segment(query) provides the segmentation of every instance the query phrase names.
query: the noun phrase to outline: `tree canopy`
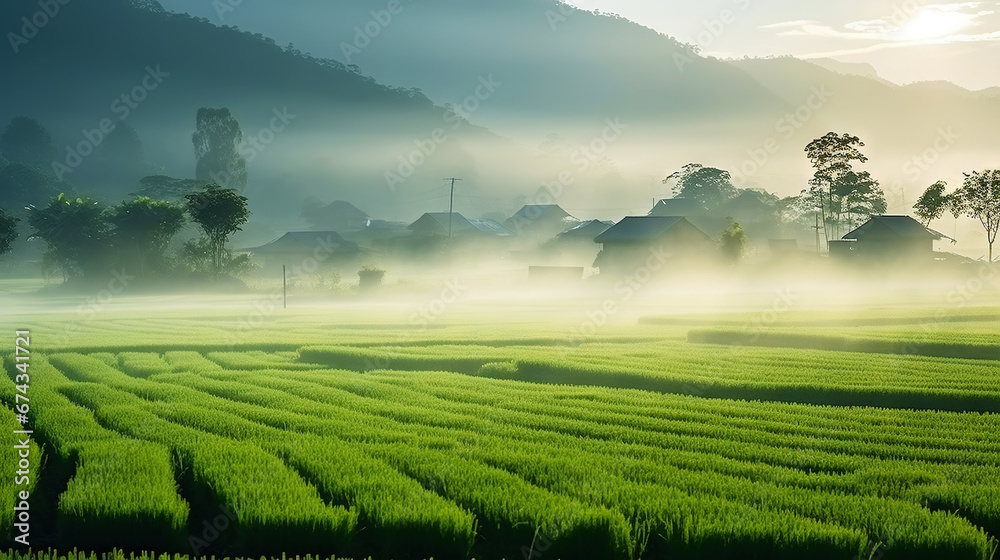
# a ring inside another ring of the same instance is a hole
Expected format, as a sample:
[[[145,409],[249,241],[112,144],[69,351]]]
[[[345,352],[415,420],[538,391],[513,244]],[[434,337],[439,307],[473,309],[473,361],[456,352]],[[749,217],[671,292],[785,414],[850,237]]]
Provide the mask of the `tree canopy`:
[[[6,254],[12,250],[13,243],[18,236],[17,225],[19,220],[9,215],[0,207],[0,255]]]
[[[110,209],[106,218],[113,229],[112,235],[114,243],[126,255],[133,255],[126,260],[134,260],[140,274],[146,274],[150,261],[160,261],[171,238],[183,227],[185,220],[184,209],[165,201],[156,201],[146,197],[139,197],[130,201],[124,202]]]
[[[953,194],[955,207],[957,211],[979,221],[986,231],[988,244],[988,260],[992,262],[992,250],[1000,225],[1000,170],[986,170],[979,172],[965,173],[962,187]]]
[[[35,167],[48,169],[51,164],[56,158],[57,152],[50,135],[46,128],[38,120],[24,116],[19,116],[13,118],[0,136],[0,149],[8,160]]]
[[[732,177],[728,171],[695,163],[689,163],[680,170],[668,175],[663,181],[664,185],[674,180],[673,194],[675,198],[683,198],[697,200],[706,210],[713,211],[719,209],[738,194],[738,190],[731,183]]]
[[[859,150],[866,145],[856,136],[830,132],[810,142],[805,149],[807,156],[815,171],[806,194],[813,200],[823,216],[823,223],[827,228],[826,236],[830,240],[831,230],[834,236],[839,237],[844,222],[851,226],[861,219],[884,213],[886,209],[885,197],[877,181],[866,171],[854,171],[854,163],[866,163],[869,159]]]
[[[60,194],[42,208],[33,207],[29,209],[28,223],[34,230],[28,238],[40,238],[48,244],[49,256],[62,270],[66,277],[81,275],[87,277],[103,272],[109,272],[105,267],[107,261],[108,231],[107,222],[103,219],[102,210],[97,201],[87,198],[69,198],[64,194]]]
[[[196,178],[205,182],[213,182],[228,188],[239,189],[245,188],[248,177],[246,160],[239,154],[239,147],[244,137],[239,123],[228,108],[199,108],[196,117],[196,131],[193,135],[193,140],[196,159]]]
[[[930,225],[930,222],[939,218],[948,210],[953,206],[953,196],[945,194],[947,182],[943,181],[938,181],[928,187],[913,206],[914,213],[925,227]]]
[[[211,244],[213,268],[217,273],[221,273],[224,260],[225,245],[232,234],[241,230],[241,226],[247,223],[250,214],[247,204],[248,200],[233,189],[210,183],[204,190],[186,195],[188,214],[201,228]]]

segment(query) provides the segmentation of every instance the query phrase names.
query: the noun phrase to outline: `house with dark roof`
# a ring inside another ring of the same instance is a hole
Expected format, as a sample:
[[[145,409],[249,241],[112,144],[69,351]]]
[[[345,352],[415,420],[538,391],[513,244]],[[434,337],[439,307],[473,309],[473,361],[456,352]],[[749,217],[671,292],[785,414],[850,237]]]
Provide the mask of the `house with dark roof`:
[[[671,199],[662,199],[657,202],[647,215],[655,217],[684,217],[693,225],[704,232],[721,232],[727,225],[726,220],[722,217],[712,215],[701,203],[694,199],[684,198],[673,198]]]
[[[661,265],[674,265],[691,262],[705,257],[713,253],[714,241],[710,236],[690,222],[687,218],[675,216],[640,216],[625,218],[596,237],[593,242],[603,245],[594,265],[603,271],[632,270],[649,262],[651,258]]]
[[[579,221],[557,205],[526,205],[502,224],[517,235],[538,238],[551,238]]]
[[[910,216],[900,215],[874,216],[856,229],[843,236],[841,240],[829,242],[831,258],[852,258],[886,260],[931,260],[933,256],[933,243],[938,240],[951,238],[941,233],[926,227]]]
[[[332,231],[302,231],[298,232],[289,232],[277,239],[261,246],[241,250],[250,254],[253,259],[262,260],[264,269],[280,269],[283,264],[292,267],[298,266],[304,269],[312,268],[312,260],[320,267],[329,265],[342,266],[351,266],[362,259],[367,252],[357,244],[343,238],[339,233]]]
[[[389,251],[401,257],[425,259],[444,258],[463,258],[469,263],[482,257],[504,254],[510,239],[514,238],[514,233],[497,221],[486,219],[468,219],[458,213],[440,212],[442,213],[425,213],[408,227],[410,235],[394,238],[388,246]]]
[[[461,214],[455,213],[439,212],[441,213],[425,213],[408,227],[414,235],[428,236],[459,237],[482,232],[472,223]]]
[[[594,238],[601,234],[614,225],[615,222],[595,220],[576,223],[546,242],[541,247],[542,253],[534,255],[534,261],[552,264],[591,267],[599,251],[599,246],[594,243]]]
[[[694,199],[686,198],[672,198],[670,199],[662,199],[657,202],[647,215],[652,216],[670,216],[693,217],[705,217],[709,216],[709,212],[701,203]]]
[[[615,225],[612,221],[590,220],[575,224],[557,235],[554,241],[561,242],[566,242],[585,241],[589,243],[593,242],[594,238],[603,233]]]
[[[362,229],[366,227],[370,219],[369,215],[349,202],[338,200],[323,206],[318,203],[314,206],[308,206],[303,210],[302,215],[314,229],[327,231],[332,230],[344,232]]]

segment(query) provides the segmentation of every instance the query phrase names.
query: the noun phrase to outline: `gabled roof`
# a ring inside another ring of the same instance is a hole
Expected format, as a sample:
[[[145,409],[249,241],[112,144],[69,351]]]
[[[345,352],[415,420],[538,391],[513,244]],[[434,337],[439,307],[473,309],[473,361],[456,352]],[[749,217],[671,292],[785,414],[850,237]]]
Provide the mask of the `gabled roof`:
[[[374,230],[393,230],[404,229],[407,227],[407,223],[375,219],[367,219],[365,229]]]
[[[581,222],[572,226],[557,235],[558,239],[567,239],[584,238],[591,240],[598,235],[606,231],[614,225],[614,222],[595,220],[589,220],[591,221]]]
[[[357,244],[346,240],[338,233],[333,231],[303,231],[299,232],[290,232],[277,239],[259,247],[244,249],[247,251],[258,254],[287,254],[310,253],[319,248],[324,248],[337,253],[354,253],[363,251]]]
[[[449,213],[445,212],[439,213],[426,213],[408,227],[410,229],[417,232],[445,235],[449,234]],[[451,216],[451,230],[453,234],[459,234],[474,233],[480,231],[472,223],[459,213],[453,213]]]
[[[686,198],[674,198],[670,199],[660,199],[647,215],[651,216],[708,216],[708,211],[697,200]]]
[[[341,200],[336,200],[327,205],[321,207],[319,210],[325,213],[329,213],[334,215],[361,219],[365,219],[369,217],[367,213],[348,202]]]
[[[910,216],[900,215],[874,216],[867,222],[858,228],[844,235],[841,239],[848,240],[860,240],[870,236],[880,237],[893,236],[905,239],[951,239],[950,237],[924,226]]]
[[[639,217],[626,217],[593,240],[597,243],[618,242],[648,242],[656,240],[669,231],[674,229],[700,233],[706,240],[711,238],[688,221],[686,218],[677,216],[641,216]]]
[[[483,233],[500,237],[510,237],[516,234],[498,222],[488,219],[470,219],[469,222],[477,229]]]
[[[516,220],[524,220],[533,221],[545,218],[548,219],[562,219],[571,216],[558,205],[525,205],[507,221]]]

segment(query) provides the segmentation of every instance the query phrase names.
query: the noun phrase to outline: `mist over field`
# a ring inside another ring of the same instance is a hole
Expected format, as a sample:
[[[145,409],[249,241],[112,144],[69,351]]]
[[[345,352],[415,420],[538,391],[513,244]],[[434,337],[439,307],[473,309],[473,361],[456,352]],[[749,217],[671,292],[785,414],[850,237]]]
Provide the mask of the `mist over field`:
[[[611,0],[285,0],[6,0],[0,11],[0,363],[0,444],[0,560],[287,558],[406,560],[894,559],[997,560],[1000,534],[1000,250],[1000,175],[995,128],[1000,116],[1000,74],[995,67],[1000,19],[990,2],[845,1],[833,4]]]

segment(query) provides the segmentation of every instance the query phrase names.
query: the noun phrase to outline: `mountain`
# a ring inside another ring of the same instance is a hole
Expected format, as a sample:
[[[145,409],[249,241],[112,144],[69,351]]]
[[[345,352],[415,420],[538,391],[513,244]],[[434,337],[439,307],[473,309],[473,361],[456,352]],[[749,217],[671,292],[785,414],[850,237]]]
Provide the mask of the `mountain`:
[[[923,82],[899,86],[860,76],[840,74],[799,59],[785,57],[769,59],[751,59],[735,61],[730,63],[793,104],[807,104],[813,90],[818,84],[830,92],[829,101],[818,109],[808,111],[810,117],[803,127],[813,134],[825,129],[856,134],[866,142],[865,152],[871,159],[868,167],[881,182],[890,202],[890,211],[908,213],[922,191],[937,180],[946,180],[955,187],[961,183],[963,171],[991,167],[995,158],[995,133],[992,125],[1000,118],[1000,98],[969,91],[949,82]]]
[[[193,176],[194,115],[199,107],[229,107],[248,136],[259,140],[260,149],[251,149],[249,194],[258,215],[267,215],[281,227],[297,227],[305,200],[348,200],[381,219],[410,220],[428,211],[446,211],[449,200],[443,177],[461,177],[454,210],[470,216],[508,212],[523,204],[558,204],[582,218],[614,219],[649,210],[651,200],[669,195],[661,179],[690,161],[731,170],[740,187],[762,187],[784,196],[800,192],[812,172],[802,150],[807,143],[831,130],[859,135],[867,143],[868,168],[881,180],[893,211],[907,212],[920,191],[937,180],[961,181],[961,172],[991,165],[995,146],[991,126],[1000,116],[1000,97],[941,84],[894,85],[881,80],[871,67],[788,58],[720,60],[700,56],[687,45],[618,16],[576,9],[555,0],[430,0],[419,2],[285,0],[278,9],[274,4],[244,2],[228,11],[216,11],[219,3],[200,4],[202,18],[167,12],[153,1],[71,2],[16,53],[0,51],[0,60],[16,87],[3,90],[0,119],[22,114],[38,117],[51,128],[63,152],[106,118],[117,118],[116,103],[158,68],[168,76],[126,118],[142,139],[147,159],[160,166],[153,174],[182,178]],[[14,0],[0,6],[3,21],[16,21],[38,10],[37,2]],[[275,116],[295,115],[281,130],[269,130]],[[82,169],[69,177],[99,187]]]
[[[836,73],[847,75],[859,76],[877,81],[885,85],[894,86],[892,82],[882,79],[877,70],[871,63],[849,63],[828,58],[813,58],[807,60],[811,63]]]
[[[382,25],[377,17],[388,5],[382,0],[344,0],[322,3],[305,0],[287,0],[279,13],[273,5],[244,3],[221,20],[294,43],[301,49],[352,64],[382,82],[418,87],[438,103],[460,102],[473,92],[479,76],[490,76],[502,84],[489,99],[476,104],[472,120],[532,148],[553,132],[576,147],[592,141],[607,117],[617,117],[630,128],[605,151],[630,184],[617,205],[648,205],[651,198],[666,195],[657,180],[691,161],[732,169],[743,186],[763,187],[786,195],[799,192],[812,172],[802,152],[807,142],[832,130],[856,134],[866,141],[871,167],[905,212],[920,190],[938,179],[961,180],[961,171],[990,164],[992,127],[999,111],[992,95],[969,96],[965,90],[917,84],[901,87],[880,78],[872,66],[827,60],[763,59],[719,60],[697,56],[688,45],[615,15],[577,9],[555,0],[434,0],[399,4],[400,10]],[[189,8],[216,17],[208,7]],[[177,0],[163,0],[168,8],[183,4]]]
[[[138,176],[133,184],[103,184],[94,169],[102,148],[101,124],[127,123],[139,133],[146,157],[160,174],[184,178],[194,176],[195,164],[192,137],[199,107],[228,107],[240,122],[246,141],[241,150],[249,159],[250,183],[246,192],[257,215],[284,223],[297,221],[306,196],[349,199],[361,205],[381,208],[381,215],[412,214],[413,193],[439,184],[441,176],[465,176],[466,193],[475,194],[512,182],[537,185],[540,179],[511,161],[528,161],[528,155],[514,144],[443,110],[415,89],[387,87],[335,61],[318,59],[278,45],[264,37],[214,25],[207,20],[165,12],[156,2],[121,0],[68,3],[55,16],[41,18],[37,1],[12,0],[0,5],[0,21],[21,23],[13,27],[27,40],[15,49],[0,49],[5,84],[0,105],[0,122],[21,114],[39,119],[55,137],[59,164],[67,165],[64,176],[86,192],[112,200],[137,189]],[[36,30],[24,22],[36,18],[47,23]],[[418,163],[400,171],[401,158]],[[402,180],[392,185],[386,173],[393,173]],[[503,170],[505,180],[489,178]]]

